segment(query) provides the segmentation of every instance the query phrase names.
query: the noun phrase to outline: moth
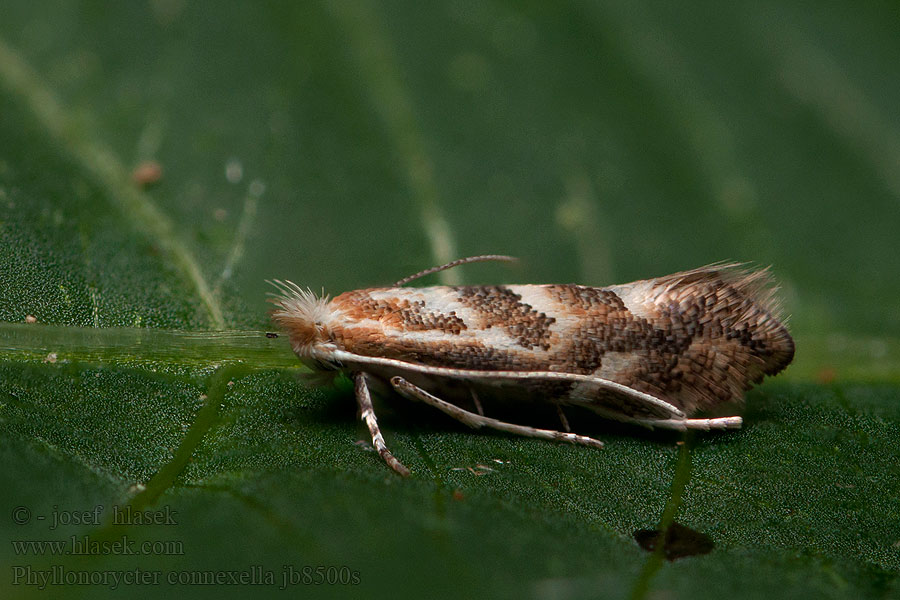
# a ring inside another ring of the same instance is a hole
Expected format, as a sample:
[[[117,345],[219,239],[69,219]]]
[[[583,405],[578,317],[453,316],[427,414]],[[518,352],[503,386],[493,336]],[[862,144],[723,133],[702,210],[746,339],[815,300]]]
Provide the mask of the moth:
[[[795,345],[781,317],[773,283],[767,269],[755,270],[740,264],[719,263],[661,277],[601,288],[571,284],[531,285],[402,287],[417,278],[467,263],[489,260],[514,260],[507,256],[487,255],[465,258],[415,274],[386,287],[348,291],[330,300],[288,281],[271,281],[281,292],[270,299],[276,306],[271,317],[289,336],[292,349],[306,365],[317,371],[344,371],[352,377],[360,415],[370,431],[374,448],[392,469],[405,477],[410,471],[389,451],[377,422],[369,388],[376,384],[392,388],[404,397],[425,403],[474,428],[486,427],[520,435],[601,447],[602,441],[571,432],[563,408],[573,406],[586,408],[606,418],[642,426],[680,430],[740,428],[741,416],[696,417],[719,407],[738,404],[752,385],[783,370],[793,359]],[[562,430],[542,429],[485,416],[480,397],[500,397],[508,401],[549,403],[557,407]]]

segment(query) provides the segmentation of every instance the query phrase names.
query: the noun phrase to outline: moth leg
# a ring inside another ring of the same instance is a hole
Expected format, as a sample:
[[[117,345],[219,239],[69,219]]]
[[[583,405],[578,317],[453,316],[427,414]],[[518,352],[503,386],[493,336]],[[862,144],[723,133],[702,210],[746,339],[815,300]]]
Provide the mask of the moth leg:
[[[436,397],[424,390],[410,383],[401,377],[397,376],[391,378],[391,385],[402,395],[410,399],[424,402],[440,410],[446,414],[475,429],[487,427],[518,435],[560,441],[564,441],[587,446],[602,448],[603,442],[589,437],[560,431],[541,429],[509,423],[473,413]]]
[[[648,419],[629,419],[629,421],[652,428],[662,428],[683,431],[690,429],[696,429],[708,431],[712,429],[737,429],[742,427],[742,417],[736,416],[725,417],[706,419],[668,419],[664,420]]]
[[[371,397],[364,372],[356,372],[354,376],[355,394],[361,414],[361,419],[364,420],[371,434],[373,445],[384,461],[395,471],[405,477],[410,475],[409,469],[393,456],[387,447],[377,422]]]
[[[480,416],[484,416],[484,411],[477,394],[474,389],[470,388],[470,392],[476,409]]]
[[[557,403],[556,406],[558,415],[563,428],[567,432],[571,432],[571,429],[568,420],[565,415],[563,409],[561,405]]]

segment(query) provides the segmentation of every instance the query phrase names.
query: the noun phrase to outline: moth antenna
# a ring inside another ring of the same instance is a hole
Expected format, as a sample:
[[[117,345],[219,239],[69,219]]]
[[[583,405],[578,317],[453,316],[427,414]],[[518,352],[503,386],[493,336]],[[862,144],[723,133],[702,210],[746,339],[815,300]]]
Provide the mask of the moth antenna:
[[[400,287],[416,279],[461,265],[470,263],[492,261],[497,261],[514,262],[519,260],[515,257],[504,255],[479,255],[455,260],[440,266],[430,268],[402,279],[394,283],[391,287]]]

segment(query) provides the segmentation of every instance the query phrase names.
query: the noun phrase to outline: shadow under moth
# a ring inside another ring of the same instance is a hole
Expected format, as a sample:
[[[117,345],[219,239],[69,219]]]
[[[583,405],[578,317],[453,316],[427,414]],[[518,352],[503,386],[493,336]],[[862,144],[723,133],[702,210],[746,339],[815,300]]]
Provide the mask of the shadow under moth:
[[[320,371],[346,371],[354,380],[356,399],[376,450],[390,467],[405,477],[410,471],[388,450],[376,420],[369,388],[375,382],[387,383],[402,396],[425,403],[474,428],[486,427],[520,435],[602,447],[601,441],[571,432],[562,408],[577,405],[610,419],[643,426],[682,430],[740,428],[741,416],[694,418],[721,406],[739,403],[750,386],[784,369],[794,357],[794,343],[779,314],[773,283],[768,271],[721,263],[661,277],[601,288],[569,284],[534,285],[401,287],[414,279],[462,264],[487,260],[513,260],[506,256],[488,255],[462,259],[412,275],[388,287],[348,291],[330,300],[289,282],[273,281],[280,293],[273,298],[273,320],[289,335],[292,349],[307,366]],[[486,396],[556,405],[563,430],[541,429],[486,417],[479,398]]]

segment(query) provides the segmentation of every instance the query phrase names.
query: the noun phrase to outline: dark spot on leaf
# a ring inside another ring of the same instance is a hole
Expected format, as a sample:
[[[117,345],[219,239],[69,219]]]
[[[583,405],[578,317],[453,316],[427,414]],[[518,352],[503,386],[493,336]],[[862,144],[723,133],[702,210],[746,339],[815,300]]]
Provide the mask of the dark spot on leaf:
[[[267,338],[272,339],[277,338],[279,334],[271,332],[268,332],[265,334]]]
[[[714,547],[714,543],[710,537],[702,533],[673,522],[665,532],[665,537],[663,549],[663,554],[667,560],[672,561],[680,558],[697,555],[708,554]],[[633,537],[643,549],[649,552],[654,552],[664,534],[658,530],[636,530]]]

